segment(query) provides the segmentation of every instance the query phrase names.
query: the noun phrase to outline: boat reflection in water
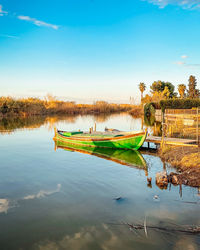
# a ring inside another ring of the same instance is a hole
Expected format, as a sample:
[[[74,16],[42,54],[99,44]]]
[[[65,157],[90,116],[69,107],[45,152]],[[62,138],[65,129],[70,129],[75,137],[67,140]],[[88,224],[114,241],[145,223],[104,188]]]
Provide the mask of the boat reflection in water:
[[[147,165],[143,157],[140,153],[139,151],[133,150],[114,149],[110,148],[91,147],[74,145],[68,143],[55,140],[55,151],[57,148],[61,148],[68,151],[73,151],[87,154],[92,155],[108,160],[124,165],[137,168],[145,171],[145,174],[148,175],[148,170]]]

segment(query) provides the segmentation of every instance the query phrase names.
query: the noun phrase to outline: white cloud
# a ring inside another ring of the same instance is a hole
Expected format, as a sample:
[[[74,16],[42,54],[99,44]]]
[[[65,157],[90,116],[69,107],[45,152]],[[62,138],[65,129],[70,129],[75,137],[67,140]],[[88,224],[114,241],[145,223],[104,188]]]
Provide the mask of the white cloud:
[[[20,16],[17,16],[18,19],[30,22],[38,26],[42,26],[51,28],[56,30],[60,27],[57,25],[52,24],[42,21],[35,19],[37,18],[32,18],[28,16],[18,15]],[[1,4],[0,6],[0,16],[3,16],[8,14],[8,12],[3,10],[3,6]],[[1,36],[12,38],[16,38],[18,37],[6,35],[1,35],[0,33],[0,37]],[[15,17],[15,14],[14,15]]]
[[[174,64],[181,66],[195,68],[199,68],[200,66],[200,64],[196,63],[188,63],[181,61],[176,61],[178,62],[174,62]]]
[[[17,36],[4,34],[0,34],[0,37],[10,38],[15,39],[19,39],[19,37]]]
[[[176,63],[175,61],[175,64],[180,65],[185,65],[185,62],[181,61],[177,61]]]
[[[187,59],[189,57],[186,55],[182,55],[181,58],[183,59]]]
[[[18,16],[17,18],[21,20],[27,21],[32,23],[38,26],[42,26],[52,28],[56,30],[60,27],[57,25],[55,25],[41,21],[34,18],[32,18],[28,16]]]
[[[8,14],[8,12],[7,11],[3,11],[3,7],[4,6],[0,5],[0,16],[3,16]]]
[[[154,5],[158,5],[161,8],[163,8],[168,5],[176,5],[180,6],[185,9],[200,9],[200,0],[141,0],[143,1],[147,1],[154,4]]]

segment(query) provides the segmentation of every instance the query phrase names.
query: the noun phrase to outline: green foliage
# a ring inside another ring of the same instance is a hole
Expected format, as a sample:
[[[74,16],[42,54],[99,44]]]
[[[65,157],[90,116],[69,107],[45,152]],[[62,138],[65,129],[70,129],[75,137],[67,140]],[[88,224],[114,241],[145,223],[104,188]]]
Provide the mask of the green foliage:
[[[165,90],[166,92],[166,87],[168,88],[169,94],[169,98],[171,98],[177,95],[178,94],[174,92],[175,88],[173,84],[169,82],[160,81],[160,80],[158,81],[154,81],[150,87],[153,94],[156,92],[160,93],[164,91]]]
[[[164,112],[165,109],[190,109],[194,107],[200,107],[200,99],[192,99],[186,98],[188,99],[175,99],[161,100],[160,103],[161,108]]]
[[[154,81],[150,87],[150,88],[154,94],[155,91],[156,92],[162,92],[163,90],[162,86],[162,82],[160,81]]]
[[[147,126],[153,126],[156,120],[155,119],[155,115],[152,115],[148,116],[144,115],[144,124]]]
[[[148,116],[155,115],[155,108],[156,108],[154,104],[155,103],[147,103],[146,105],[145,103],[144,110],[144,115],[148,117]]]

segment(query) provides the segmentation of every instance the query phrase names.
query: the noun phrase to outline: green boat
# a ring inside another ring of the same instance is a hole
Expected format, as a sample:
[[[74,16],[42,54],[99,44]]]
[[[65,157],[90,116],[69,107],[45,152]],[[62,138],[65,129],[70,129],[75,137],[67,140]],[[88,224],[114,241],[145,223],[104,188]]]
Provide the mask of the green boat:
[[[140,153],[139,151],[134,150],[130,150],[116,149],[110,148],[90,147],[86,146],[72,145],[62,141],[56,140],[55,143],[55,150],[58,149],[63,149],[69,151],[82,153],[91,155],[99,157],[108,160],[124,165],[144,170],[147,175],[147,165],[143,157]]]
[[[83,146],[90,147],[111,148],[116,149],[128,149],[137,150],[141,147],[144,142],[146,138],[147,132],[147,130],[143,131],[135,132],[115,132],[111,131],[101,132],[94,132],[90,133],[79,131],[70,132],[57,130],[55,127],[55,135],[54,140],[64,142],[73,145]]]

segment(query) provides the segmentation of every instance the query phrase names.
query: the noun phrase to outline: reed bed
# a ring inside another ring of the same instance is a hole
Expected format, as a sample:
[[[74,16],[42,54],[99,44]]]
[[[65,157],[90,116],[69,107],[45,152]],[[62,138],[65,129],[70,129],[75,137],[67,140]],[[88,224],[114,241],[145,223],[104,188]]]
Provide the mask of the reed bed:
[[[144,111],[143,106],[139,105],[133,105],[130,111],[129,110],[129,114],[133,116],[134,117],[139,117],[143,115],[144,113]]]
[[[92,104],[76,104],[75,102],[71,102],[61,101],[53,99],[49,100],[44,100],[36,98],[29,98],[17,99],[9,97],[0,97],[0,116],[22,116],[52,114],[95,114],[108,113],[126,112],[131,110],[132,105],[126,104],[116,104],[110,103],[103,101],[97,101]]]

